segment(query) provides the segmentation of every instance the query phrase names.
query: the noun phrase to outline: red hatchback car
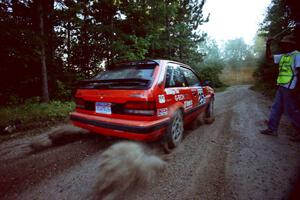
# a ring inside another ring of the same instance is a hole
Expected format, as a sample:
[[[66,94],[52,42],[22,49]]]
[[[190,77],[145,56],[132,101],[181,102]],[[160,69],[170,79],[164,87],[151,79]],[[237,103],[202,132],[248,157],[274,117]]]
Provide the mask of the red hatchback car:
[[[74,125],[99,134],[124,138],[135,140],[152,141],[162,139],[165,147],[170,149],[176,147],[181,141],[183,136],[184,126],[196,119],[200,113],[204,113],[205,120],[213,122],[213,113],[214,91],[210,86],[202,86],[199,79],[192,69],[188,66],[178,62],[166,60],[147,60],[133,62],[121,63],[108,67],[107,70],[90,80],[82,81],[82,85],[76,90],[76,111],[71,113],[70,118]]]

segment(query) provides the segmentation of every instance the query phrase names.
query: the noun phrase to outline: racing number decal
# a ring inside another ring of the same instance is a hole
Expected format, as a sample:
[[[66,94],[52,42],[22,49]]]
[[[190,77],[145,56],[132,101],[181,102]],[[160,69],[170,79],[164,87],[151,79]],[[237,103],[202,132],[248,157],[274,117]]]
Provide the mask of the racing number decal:
[[[165,96],[163,95],[158,95],[159,103],[163,103],[161,104],[165,103]]]
[[[198,88],[199,102],[200,106],[201,105],[206,103],[206,101],[203,91],[202,87],[201,87],[199,88]]]

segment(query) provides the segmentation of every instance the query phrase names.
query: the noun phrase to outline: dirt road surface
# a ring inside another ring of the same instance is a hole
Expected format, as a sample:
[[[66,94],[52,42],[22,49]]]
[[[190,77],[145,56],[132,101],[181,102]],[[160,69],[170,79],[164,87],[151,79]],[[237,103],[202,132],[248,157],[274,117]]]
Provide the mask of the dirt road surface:
[[[217,93],[215,103],[216,121],[211,125],[203,125],[191,130],[186,131],[184,142],[175,151],[168,155],[164,155],[155,144],[149,145],[167,160],[167,166],[158,178],[147,187],[141,187],[127,193],[120,199],[140,199],[147,200],[158,199],[162,200],[169,199],[175,200],[192,199],[287,199],[296,181],[300,165],[300,144],[288,141],[288,136],[294,132],[286,119],[282,120],[278,137],[259,135],[259,130],[265,127],[264,122],[267,118],[271,101],[259,94],[249,89],[249,86],[236,86],[228,88],[225,92]],[[47,131],[39,134],[20,136],[0,143],[0,199],[56,199],[97,199],[95,185],[99,171],[100,154],[111,145],[117,142],[117,140],[108,140],[100,136],[91,134],[77,134],[58,137],[49,142]],[[40,143],[40,147],[31,148],[33,141]]]

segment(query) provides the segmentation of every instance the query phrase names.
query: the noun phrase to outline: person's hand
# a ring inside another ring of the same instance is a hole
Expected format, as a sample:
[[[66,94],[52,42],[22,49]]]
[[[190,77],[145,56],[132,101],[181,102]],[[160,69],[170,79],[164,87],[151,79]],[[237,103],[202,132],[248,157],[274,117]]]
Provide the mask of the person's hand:
[[[274,40],[274,38],[268,38],[266,42],[267,45],[271,45],[271,44]]]

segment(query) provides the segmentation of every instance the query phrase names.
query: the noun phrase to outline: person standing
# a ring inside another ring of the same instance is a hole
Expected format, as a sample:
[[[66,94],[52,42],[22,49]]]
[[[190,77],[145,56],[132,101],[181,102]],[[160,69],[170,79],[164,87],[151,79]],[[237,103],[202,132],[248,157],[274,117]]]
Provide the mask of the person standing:
[[[278,128],[281,117],[283,113],[287,116],[289,120],[297,130],[298,135],[294,136],[291,140],[296,141],[300,141],[300,109],[299,103],[297,99],[297,92],[296,88],[300,86],[300,52],[296,50],[296,45],[295,38],[291,35],[287,35],[281,40],[280,40],[279,44],[282,50],[283,54],[280,54],[272,56],[271,48],[270,47],[273,40],[272,38],[267,40],[266,51],[266,55],[268,59],[273,59],[274,63],[279,65],[279,72],[277,80],[277,86],[278,86],[273,104],[271,108],[268,124],[268,128],[260,131],[261,135],[262,134],[277,136],[278,134]]]

